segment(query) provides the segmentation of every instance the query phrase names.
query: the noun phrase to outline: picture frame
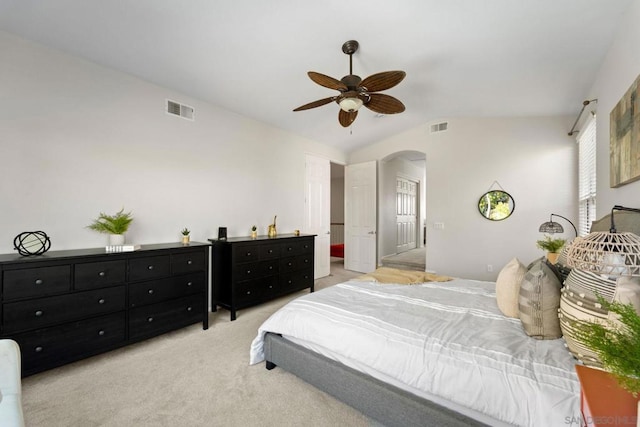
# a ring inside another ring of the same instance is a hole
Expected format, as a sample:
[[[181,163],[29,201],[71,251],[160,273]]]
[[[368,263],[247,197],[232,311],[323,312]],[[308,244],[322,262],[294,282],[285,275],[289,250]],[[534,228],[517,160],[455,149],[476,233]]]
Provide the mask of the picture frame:
[[[640,74],[610,113],[610,187],[615,188],[635,181],[640,179]]]

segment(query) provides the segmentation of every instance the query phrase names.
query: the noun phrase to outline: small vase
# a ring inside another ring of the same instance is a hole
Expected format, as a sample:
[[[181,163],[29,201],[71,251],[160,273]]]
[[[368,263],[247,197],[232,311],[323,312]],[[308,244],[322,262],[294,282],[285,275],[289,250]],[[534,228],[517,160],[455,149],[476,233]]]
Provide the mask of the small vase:
[[[550,263],[555,265],[557,262],[559,255],[559,253],[549,252],[547,254],[547,259],[549,262]]]
[[[253,239],[257,238],[257,231],[251,231],[251,238]]]
[[[183,235],[182,240],[182,244],[184,245],[188,245],[190,242],[190,236],[188,235]]]
[[[123,245],[125,242],[125,235],[123,234],[109,234],[109,245]]]

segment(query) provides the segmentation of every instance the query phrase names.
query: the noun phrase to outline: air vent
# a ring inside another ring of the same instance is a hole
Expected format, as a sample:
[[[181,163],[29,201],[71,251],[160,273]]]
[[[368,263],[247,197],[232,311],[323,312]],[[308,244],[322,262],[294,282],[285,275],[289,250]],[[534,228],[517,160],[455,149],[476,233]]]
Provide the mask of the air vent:
[[[440,123],[439,123],[431,125],[430,129],[431,133],[442,132],[447,130],[448,128],[448,122],[442,122]]]
[[[185,119],[193,121],[194,119],[194,112],[195,112],[194,108],[189,106],[178,103],[167,99],[166,110],[167,113],[173,115],[181,117]]]

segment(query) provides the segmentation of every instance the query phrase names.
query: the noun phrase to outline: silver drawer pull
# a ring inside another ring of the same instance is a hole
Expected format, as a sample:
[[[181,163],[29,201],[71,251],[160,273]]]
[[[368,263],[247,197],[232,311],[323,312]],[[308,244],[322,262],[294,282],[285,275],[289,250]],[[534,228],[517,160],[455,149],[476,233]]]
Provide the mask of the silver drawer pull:
[[[292,251],[293,248],[292,247],[288,247],[287,249],[288,251]]]
[[[107,274],[103,271],[102,271],[97,274],[101,277],[103,277]]]
[[[100,330],[98,333],[99,336],[103,336],[105,335],[105,331],[104,330]]]
[[[190,305],[187,309],[187,311],[190,311],[188,312],[192,311],[192,307]]]
[[[35,313],[35,316],[38,317],[42,316],[43,315],[43,311],[39,310],[38,309]]]
[[[189,287],[192,286],[192,282],[191,281],[187,283],[188,288]]]
[[[149,289],[148,292],[148,294],[153,294],[154,292],[154,290],[153,289]]]
[[[247,291],[246,294],[249,295],[251,294],[251,291]]]
[[[187,263],[188,265],[192,265],[193,261],[192,260],[188,260]]]
[[[150,265],[146,268],[148,268],[148,270],[153,270],[154,266],[152,265]]]
[[[251,256],[251,252],[247,252],[246,255],[247,256]]]
[[[288,266],[292,266],[292,263],[290,262],[289,261]]]
[[[251,274],[251,270],[247,270],[246,274],[247,272],[247,274]]]
[[[38,352],[42,352],[43,348],[44,347],[38,346],[36,347],[35,348],[35,352],[40,353]]]
[[[288,280],[288,284],[291,284],[292,282],[292,280]]]
[[[305,259],[304,261],[305,263],[309,263],[309,259]]]
[[[274,287],[271,285],[269,285],[269,289],[272,289]]]
[[[268,251],[269,254],[273,253],[273,251],[274,250],[270,249]]]
[[[43,284],[43,280],[39,279],[36,279],[35,282],[36,285],[40,285]]]
[[[105,303],[105,299],[103,298],[102,298],[98,300],[99,304],[103,304]]]
[[[152,318],[154,317],[150,317],[146,320],[150,323],[153,322],[154,319]]]
[[[273,266],[269,266],[269,270],[273,270]]]

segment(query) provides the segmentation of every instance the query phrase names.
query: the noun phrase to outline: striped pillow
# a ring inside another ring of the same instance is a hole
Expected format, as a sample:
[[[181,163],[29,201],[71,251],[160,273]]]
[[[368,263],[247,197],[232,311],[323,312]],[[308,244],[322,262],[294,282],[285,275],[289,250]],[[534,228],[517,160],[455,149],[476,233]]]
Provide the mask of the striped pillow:
[[[572,323],[576,321],[605,322],[608,317],[608,311],[597,302],[596,293],[608,301],[612,301],[616,287],[616,280],[598,274],[583,270],[573,269],[565,281],[565,285],[562,291],[559,314],[561,329],[569,351],[578,359],[588,366],[603,367],[595,352],[583,345],[583,343],[576,339]]]
[[[560,302],[560,292],[561,284],[556,274],[549,266],[543,257],[533,263],[525,275],[520,287],[519,296],[519,313],[523,328],[528,335],[537,339],[556,339],[562,337],[558,316],[558,309]]]

